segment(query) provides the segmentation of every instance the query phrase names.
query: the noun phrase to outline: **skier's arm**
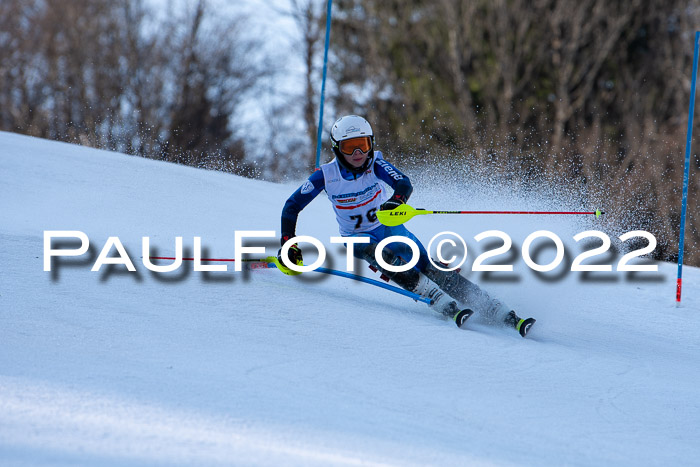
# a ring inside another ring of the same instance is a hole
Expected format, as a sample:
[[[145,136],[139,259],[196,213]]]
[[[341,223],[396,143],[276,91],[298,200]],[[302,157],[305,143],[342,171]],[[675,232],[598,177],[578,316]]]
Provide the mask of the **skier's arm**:
[[[399,205],[407,202],[413,190],[413,188],[409,178],[395,167],[384,159],[378,158],[375,162],[375,172],[378,177],[395,190],[390,199],[383,204],[380,209],[384,210],[396,208]]]
[[[322,170],[318,170],[311,175],[308,180],[291,195],[286,202],[282,211],[281,220],[281,233],[282,245],[286,240],[295,236],[297,220],[300,212],[324,189],[325,184]]]

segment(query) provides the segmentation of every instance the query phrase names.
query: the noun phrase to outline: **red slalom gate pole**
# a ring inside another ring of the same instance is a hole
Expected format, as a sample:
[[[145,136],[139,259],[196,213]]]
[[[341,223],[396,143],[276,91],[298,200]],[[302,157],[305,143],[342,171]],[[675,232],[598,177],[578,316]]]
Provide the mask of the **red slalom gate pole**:
[[[216,258],[202,258],[199,260],[204,261],[227,262],[234,262],[235,259],[224,258],[220,259]],[[164,260],[175,260],[178,258],[172,257],[161,257],[149,256],[149,259]],[[262,259],[241,259],[241,261],[246,262],[262,262],[266,260]],[[182,260],[189,261],[194,261],[194,258],[182,258]]]
[[[245,262],[250,263],[248,267],[250,269],[264,269],[272,267],[268,261],[262,257],[258,259],[241,259],[241,262]],[[235,259],[225,258],[201,258],[200,261],[203,262],[235,262]],[[154,260],[167,260],[174,261],[178,259],[174,257],[161,257],[149,256],[149,259]],[[193,261],[196,259],[191,257],[182,258],[183,261]]]

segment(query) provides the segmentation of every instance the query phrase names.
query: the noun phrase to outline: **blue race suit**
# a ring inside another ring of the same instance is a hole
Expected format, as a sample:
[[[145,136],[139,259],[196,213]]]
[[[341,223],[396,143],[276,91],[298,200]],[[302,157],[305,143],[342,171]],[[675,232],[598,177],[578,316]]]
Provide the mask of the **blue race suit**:
[[[325,190],[335,209],[342,236],[367,236],[375,245],[385,238],[398,235],[410,238],[419,246],[420,257],[416,267],[419,271],[423,271],[429,263],[427,251],[420,241],[403,225],[390,227],[380,224],[374,214],[379,207],[388,197],[383,191],[382,181],[393,189],[395,194],[400,194],[407,200],[413,190],[410,179],[391,164],[383,159],[381,151],[375,151],[374,159],[368,170],[359,176],[348,171],[334,160],[312,174],[305,183],[294,192],[286,202],[282,212],[281,225],[282,237],[294,237],[299,213],[319,194]],[[411,260],[412,252],[409,246],[402,242],[389,243],[386,248],[407,262]],[[358,249],[354,248],[355,256],[366,259]]]

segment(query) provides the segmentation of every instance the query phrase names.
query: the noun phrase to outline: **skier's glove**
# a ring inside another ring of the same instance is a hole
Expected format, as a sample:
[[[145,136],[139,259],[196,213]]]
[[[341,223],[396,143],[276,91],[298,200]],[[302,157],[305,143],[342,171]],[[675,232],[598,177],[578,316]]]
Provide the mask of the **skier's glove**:
[[[392,210],[405,203],[406,199],[405,196],[394,194],[390,199],[383,203],[380,207],[380,211],[388,210]]]
[[[303,259],[301,250],[296,243],[289,248],[287,257],[289,261],[293,264],[298,265],[303,265]],[[277,256],[279,261],[283,266],[282,255],[282,248],[280,248]],[[282,237],[281,241],[282,245],[288,241],[290,237],[286,235]]]

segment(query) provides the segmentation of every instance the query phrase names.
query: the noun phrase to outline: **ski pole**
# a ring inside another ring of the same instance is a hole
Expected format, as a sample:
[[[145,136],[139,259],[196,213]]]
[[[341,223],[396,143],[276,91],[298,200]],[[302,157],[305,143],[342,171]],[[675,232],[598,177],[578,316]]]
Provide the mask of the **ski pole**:
[[[369,284],[406,296],[415,300],[419,301],[432,305],[433,300],[429,298],[424,298],[417,294],[383,282],[350,273],[327,268],[320,267],[314,270],[320,273],[342,277]],[[252,259],[242,259],[242,261],[250,263],[249,266],[252,269],[277,268],[276,261],[276,257],[270,256],[266,258]],[[236,259],[224,258],[202,258],[201,261],[232,262]],[[176,257],[159,257],[149,256],[150,259],[163,260],[176,260]],[[182,258],[182,260],[193,261],[195,258]]]
[[[378,219],[383,225],[390,226],[394,226],[401,225],[417,215],[438,214],[521,214],[536,215],[547,214],[570,215],[576,214],[579,215],[595,215],[596,218],[605,213],[598,209],[589,212],[575,211],[436,211],[414,208],[406,204],[402,204],[392,210],[378,211],[376,214]]]

